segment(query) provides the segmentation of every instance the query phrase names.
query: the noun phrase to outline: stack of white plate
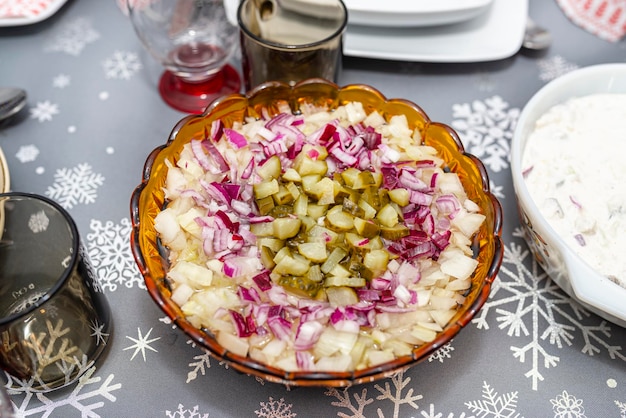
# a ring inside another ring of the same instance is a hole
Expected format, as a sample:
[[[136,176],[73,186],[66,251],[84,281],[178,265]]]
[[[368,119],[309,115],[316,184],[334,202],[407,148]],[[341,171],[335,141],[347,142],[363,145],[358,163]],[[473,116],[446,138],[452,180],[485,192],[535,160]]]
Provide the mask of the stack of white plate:
[[[351,56],[395,60],[429,62],[473,62],[497,60],[507,58],[515,54],[522,45],[528,9],[528,0],[343,0],[349,12],[349,22],[344,41],[344,55]]]

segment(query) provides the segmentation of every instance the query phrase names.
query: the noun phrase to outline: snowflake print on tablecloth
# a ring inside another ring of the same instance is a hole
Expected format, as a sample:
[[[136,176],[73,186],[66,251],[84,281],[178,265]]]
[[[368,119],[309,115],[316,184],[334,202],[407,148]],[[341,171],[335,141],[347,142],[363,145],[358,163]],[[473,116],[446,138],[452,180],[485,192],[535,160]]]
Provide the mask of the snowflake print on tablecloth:
[[[420,411],[421,417],[426,418],[455,418],[455,417],[454,413],[447,413],[449,414],[444,416],[444,414],[440,412],[436,412],[434,404],[430,404],[429,409],[428,411],[424,410]],[[476,418],[476,417],[472,415],[468,415],[466,416],[464,412],[461,412],[458,416],[458,418]]]
[[[91,232],[86,235],[88,254],[102,288],[109,291],[116,291],[119,285],[123,285],[127,288],[137,287],[145,290],[145,283],[142,279],[131,252],[128,241],[132,227],[129,219],[124,217],[118,225],[111,221],[103,222],[92,218],[90,225]]]
[[[583,405],[583,401],[571,395],[566,391],[563,392],[549,401],[551,402],[554,414],[554,418],[586,418],[585,411]]]
[[[126,336],[126,338],[136,343],[123,349],[124,351],[129,350],[135,349],[130,360],[132,361],[140,352],[145,363],[146,360],[146,350],[150,350],[154,352],[159,352],[154,348],[150,344],[160,339],[162,337],[157,337],[149,339],[150,335],[154,328],[149,329],[145,336],[141,334],[143,333],[139,327],[137,328],[138,334],[137,338]]]
[[[117,397],[112,393],[122,387],[121,383],[112,384],[115,375],[111,374],[105,379],[95,375],[96,367],[91,365],[79,379],[75,386],[67,396],[61,397],[48,398],[44,393],[32,391],[29,386],[16,386],[14,381],[8,381],[7,390],[13,402],[14,412],[16,418],[35,416],[49,417],[54,416],[75,416],[67,413],[70,408],[80,413],[82,417],[98,418],[102,417],[96,411],[104,406],[104,401],[115,402]]]
[[[20,146],[15,156],[21,163],[31,162],[36,160],[40,152],[37,146],[32,144],[28,145]]]
[[[381,401],[387,400],[391,402],[393,409],[391,417],[396,418],[408,415],[402,412],[409,407],[415,410],[419,408],[417,401],[424,397],[419,394],[414,394],[414,389],[408,385],[412,379],[405,376],[403,370],[385,381],[383,385],[379,384],[375,384],[374,388],[380,393],[375,399]],[[335,388],[329,388],[324,394],[338,400],[331,402],[331,405],[347,409],[352,415],[339,411],[336,415],[342,418],[365,418],[369,416],[365,412],[365,408],[375,400],[371,397],[367,396],[367,388],[361,388],[360,393],[351,393],[350,388],[346,388],[340,391]],[[383,410],[379,406],[377,409],[377,416],[381,418],[385,417]],[[352,396],[357,404],[353,405]]]
[[[442,364],[446,358],[451,358],[451,352],[454,351],[454,347],[450,344],[454,341],[452,340],[451,340],[436,351],[431,355],[429,356],[428,360],[429,362],[438,361]]]
[[[41,102],[37,102],[35,106],[29,109],[31,119],[37,119],[39,122],[50,121],[52,120],[53,116],[59,113],[58,105],[46,100],[47,101]]]
[[[8,386],[14,392],[33,392],[46,391],[50,389],[44,378],[48,371],[53,369],[54,373],[62,372],[59,378],[65,381],[60,384],[69,384],[75,376],[80,375],[93,365],[93,361],[89,361],[86,355],[81,353],[80,348],[68,339],[67,334],[71,331],[69,327],[64,327],[63,318],[53,321],[45,319],[45,329],[39,328],[33,331],[28,340],[24,340],[21,344],[7,344],[7,340],[3,341],[5,355],[12,356],[31,356],[37,359],[37,365],[33,368],[29,377],[25,379],[20,379],[5,373],[8,378]]]
[[[254,411],[258,418],[296,418],[296,413],[292,412],[292,404],[287,404],[282,397],[279,401],[275,400],[270,396],[268,402],[260,402],[261,409]]]
[[[53,78],[52,87],[62,89],[70,85],[70,76],[62,73]]]
[[[131,52],[115,51],[112,56],[108,58],[104,61],[103,66],[105,73],[105,77],[108,79],[121,79],[128,80],[138,71],[143,67],[136,53]]]
[[[196,348],[200,350],[199,354],[195,355],[190,363],[188,363],[190,370],[187,375],[186,383],[189,383],[197,379],[200,375],[205,376],[206,372],[211,366],[211,361],[212,357],[209,351],[203,348],[199,348],[193,340],[187,338],[186,344],[195,349]],[[173,329],[178,329],[177,325],[168,317],[167,316],[159,318],[159,322],[169,325]],[[218,364],[226,369],[229,369],[229,365],[224,361],[219,361]],[[266,382],[259,378],[259,383],[263,384]],[[287,388],[288,392],[290,390],[288,386]]]
[[[192,409],[187,409],[181,404],[179,404],[176,411],[172,411],[166,410],[166,417],[171,418],[209,418],[209,413],[201,414],[199,411],[199,406],[195,405]]]
[[[539,69],[539,78],[543,81],[547,82],[557,78],[565,74],[574,70],[579,69],[577,65],[569,62],[562,57],[557,55],[547,58],[542,59],[537,62]]]
[[[539,383],[545,379],[542,370],[557,366],[561,358],[550,350],[562,349],[564,344],[572,346],[575,336],[574,331],[579,331],[584,343],[581,351],[591,357],[604,349],[611,359],[626,361],[626,357],[620,345],[612,345],[609,341],[611,334],[611,326],[605,321],[594,317],[562,291],[539,266],[525,244],[512,243],[505,247],[503,262],[489,298],[482,308],[472,321],[479,329],[489,329],[489,317],[492,312],[499,329],[506,330],[509,337],[528,339],[522,346],[511,345],[512,356],[522,363],[530,362],[530,368],[524,375],[531,380],[532,390],[538,390]],[[518,227],[513,233],[513,237],[521,237],[522,233]]]
[[[626,418],[626,402],[621,402],[617,400],[616,399],[615,403],[619,409],[620,414],[620,418]]]
[[[191,369],[188,373],[186,383],[189,383],[197,378],[201,374],[203,377],[206,373],[206,370],[211,367],[211,356],[207,350],[202,350],[201,353],[193,357],[193,361],[188,364]],[[191,340],[186,341],[188,344],[193,343]]]
[[[43,210],[39,211],[30,215],[28,222],[28,226],[31,231],[35,234],[46,231],[49,225],[50,220],[49,219]]]
[[[101,324],[96,320],[91,322],[90,328],[93,332],[89,335],[95,338],[97,347],[101,344],[106,345],[110,334],[102,331],[107,324]]]
[[[500,185],[496,185],[490,178],[490,190],[494,196],[500,199],[505,199],[506,197],[504,193],[504,186]]]
[[[194,356],[192,361],[188,365],[190,369],[189,373],[188,371],[186,383],[190,383],[192,381],[197,379],[201,374],[202,376],[206,375],[206,370],[211,367],[211,361],[212,357],[209,351],[203,348],[200,348],[200,353]],[[194,348],[198,348],[196,344],[193,340],[189,339],[185,342]],[[229,365],[224,361],[219,361],[218,364],[226,369],[229,369]],[[260,382],[264,385],[264,380]]]
[[[48,52],[63,52],[69,55],[75,56],[79,56],[88,43],[92,43],[100,38],[100,34],[94,30],[90,20],[79,17],[66,23],[57,34],[53,35],[49,42],[45,45],[44,50]]]
[[[477,412],[477,416],[483,418],[491,417],[496,418],[524,418],[515,410],[517,409],[518,393],[517,391],[505,394],[499,395],[498,392],[491,388],[487,382],[483,382],[483,399],[465,402],[466,407],[476,414]]]
[[[476,100],[471,103],[453,104],[453,120],[451,125],[458,133],[467,151],[480,158],[486,166],[495,172],[508,168],[510,155],[510,143],[520,111],[516,108],[512,108],[497,95],[482,101]]]
[[[46,190],[45,194],[49,197],[56,200],[66,209],[70,209],[79,203],[84,204],[94,203],[97,196],[98,187],[103,185],[105,179],[101,174],[93,172],[91,166],[85,162],[72,168],[64,168],[57,170],[54,176],[54,183]]]

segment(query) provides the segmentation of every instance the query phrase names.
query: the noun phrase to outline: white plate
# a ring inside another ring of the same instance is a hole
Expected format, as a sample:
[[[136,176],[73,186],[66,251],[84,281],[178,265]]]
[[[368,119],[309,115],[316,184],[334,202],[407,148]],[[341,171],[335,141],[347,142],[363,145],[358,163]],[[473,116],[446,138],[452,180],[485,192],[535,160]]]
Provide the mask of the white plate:
[[[520,49],[523,39],[528,9],[528,0],[493,0],[485,12],[473,19],[456,24],[431,27],[405,28],[389,28],[348,25],[344,41],[344,55],[350,56],[394,60],[430,62],[476,62],[497,60],[512,56]]]
[[[349,23],[356,25],[393,27],[405,27],[428,26],[455,23],[475,17],[484,11],[484,9],[495,0],[343,0],[349,12]]]
[[[4,193],[10,191],[10,181],[8,167],[6,159],[0,147],[0,193]]]
[[[44,20],[50,17],[60,9],[68,0],[0,0],[0,26],[19,26],[33,24]]]

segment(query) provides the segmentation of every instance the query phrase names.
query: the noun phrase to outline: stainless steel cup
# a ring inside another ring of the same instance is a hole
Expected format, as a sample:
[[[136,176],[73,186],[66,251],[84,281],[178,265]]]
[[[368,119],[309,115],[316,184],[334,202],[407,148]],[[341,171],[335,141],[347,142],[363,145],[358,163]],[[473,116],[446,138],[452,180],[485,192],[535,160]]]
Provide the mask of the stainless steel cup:
[[[348,20],[348,12],[343,2],[338,0],[243,0],[239,6],[237,15],[240,33],[244,86],[248,90],[266,81],[281,81],[293,84],[306,78],[322,78],[336,82],[341,67],[342,49],[342,39]]]
[[[36,391],[47,391],[70,384],[91,367],[104,350],[110,338],[112,321],[110,308],[81,243],[76,225],[68,213],[57,203],[45,197],[30,194],[6,193],[0,195],[0,366],[14,382]]]

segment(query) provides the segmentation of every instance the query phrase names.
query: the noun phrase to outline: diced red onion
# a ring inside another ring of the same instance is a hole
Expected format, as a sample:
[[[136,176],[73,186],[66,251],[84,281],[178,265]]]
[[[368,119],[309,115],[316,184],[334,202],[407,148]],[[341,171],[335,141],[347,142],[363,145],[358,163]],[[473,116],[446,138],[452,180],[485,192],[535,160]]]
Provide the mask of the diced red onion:
[[[257,286],[261,291],[266,291],[272,288],[272,283],[269,275],[269,271],[265,270],[264,271],[252,277],[252,279]]]
[[[440,196],[435,200],[435,204],[439,210],[441,214],[447,215],[453,218],[459,211],[461,206],[458,200],[455,195],[451,194],[445,194]]]
[[[296,364],[299,369],[305,371],[313,370],[314,366],[313,358],[312,354],[307,351],[296,351],[295,355],[296,357]]]
[[[205,170],[210,171],[213,167],[210,160],[209,160],[208,156],[204,151],[202,147],[202,140],[190,140],[190,146],[193,154],[196,160],[201,167]]]
[[[272,317],[268,317],[267,323],[270,329],[276,338],[282,340],[286,340],[290,337],[291,333],[291,323],[285,319],[279,316],[274,316]]]
[[[254,333],[255,326],[254,328],[249,327],[251,323],[239,313],[233,310],[229,310],[230,316],[232,321],[235,326],[237,333],[239,337],[248,337]]]
[[[244,135],[233,129],[225,128],[224,131],[224,135],[229,142],[237,149],[240,149],[246,146],[248,142]]]
[[[216,147],[212,140],[206,139],[201,142],[203,147],[207,150],[209,154],[212,158],[217,166],[218,172],[223,173],[229,171],[229,166],[226,161],[222,155]]]
[[[301,351],[302,350],[307,350],[312,348],[318,340],[324,328],[324,325],[317,321],[308,321],[306,322],[300,322],[299,326],[298,326],[295,338],[294,345],[295,350]]]
[[[586,242],[583,235],[581,234],[575,234],[574,237],[578,244],[583,247],[586,246]]]
[[[214,142],[218,142],[221,138],[223,134],[224,125],[221,119],[215,119],[211,124],[209,135],[206,135],[206,131],[205,133],[205,137],[210,139],[210,140]]]

